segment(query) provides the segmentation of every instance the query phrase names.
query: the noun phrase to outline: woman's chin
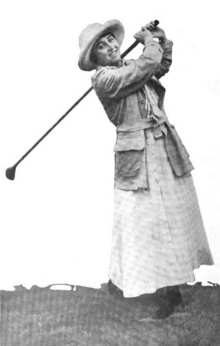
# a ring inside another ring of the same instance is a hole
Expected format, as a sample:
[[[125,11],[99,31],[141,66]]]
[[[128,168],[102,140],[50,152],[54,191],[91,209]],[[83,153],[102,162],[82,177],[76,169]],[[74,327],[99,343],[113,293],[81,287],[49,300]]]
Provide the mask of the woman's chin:
[[[111,59],[109,63],[110,66],[120,66],[123,64],[121,62],[121,58],[119,57],[114,57],[116,58]]]

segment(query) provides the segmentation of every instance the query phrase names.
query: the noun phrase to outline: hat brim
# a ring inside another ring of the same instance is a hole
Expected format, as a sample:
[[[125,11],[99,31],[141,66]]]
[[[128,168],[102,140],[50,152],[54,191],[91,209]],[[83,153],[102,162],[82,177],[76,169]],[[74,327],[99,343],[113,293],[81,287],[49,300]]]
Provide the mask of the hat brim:
[[[92,62],[91,63],[90,57],[92,48],[97,39],[104,34],[108,32],[111,32],[117,41],[120,47],[122,43],[124,38],[124,28],[121,22],[117,20],[111,20],[106,22],[106,23],[102,25],[95,35],[93,35],[89,41],[86,46],[84,46],[80,53],[78,64],[81,69],[85,71],[90,71],[94,69],[96,69],[97,65]]]

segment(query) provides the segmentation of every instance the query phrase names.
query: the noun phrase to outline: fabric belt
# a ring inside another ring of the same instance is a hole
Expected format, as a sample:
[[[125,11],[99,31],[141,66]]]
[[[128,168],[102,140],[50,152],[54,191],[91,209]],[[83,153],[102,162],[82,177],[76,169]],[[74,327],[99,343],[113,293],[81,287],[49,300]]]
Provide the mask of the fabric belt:
[[[164,116],[163,116],[156,122],[155,120],[147,119],[148,118],[141,119],[133,123],[126,123],[119,125],[118,125],[116,129],[117,133],[121,132],[125,132],[129,131],[132,132],[145,129],[152,128],[156,127],[162,124],[167,121],[166,117]]]

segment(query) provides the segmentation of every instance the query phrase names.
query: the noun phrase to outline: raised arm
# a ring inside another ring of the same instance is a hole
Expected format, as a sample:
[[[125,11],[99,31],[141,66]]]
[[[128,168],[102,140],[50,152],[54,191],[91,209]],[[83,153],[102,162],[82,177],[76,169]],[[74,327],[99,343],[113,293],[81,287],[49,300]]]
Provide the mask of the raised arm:
[[[162,59],[154,76],[158,79],[165,75],[169,70],[170,67],[172,63],[172,50],[173,42],[167,39],[166,36],[165,31],[161,28],[157,26],[157,27],[154,26],[154,22],[151,22],[144,27],[148,29],[152,32],[153,37],[159,39],[159,43],[161,46],[163,50],[163,54]]]
[[[166,42],[160,44],[162,48],[164,53],[163,54],[161,62],[158,67],[158,69],[155,74],[155,76],[158,80],[159,79],[165,75],[169,70],[172,63],[172,50],[173,42],[169,40],[166,40]]]

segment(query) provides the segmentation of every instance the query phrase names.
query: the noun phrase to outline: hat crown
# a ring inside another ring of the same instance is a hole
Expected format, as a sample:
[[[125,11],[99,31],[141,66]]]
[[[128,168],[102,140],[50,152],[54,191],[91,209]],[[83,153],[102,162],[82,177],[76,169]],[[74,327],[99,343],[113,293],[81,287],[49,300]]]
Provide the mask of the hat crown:
[[[89,25],[81,32],[81,33],[79,37],[79,45],[80,49],[90,41],[91,37],[93,37],[98,33],[100,28],[102,25],[99,23],[94,23]]]

